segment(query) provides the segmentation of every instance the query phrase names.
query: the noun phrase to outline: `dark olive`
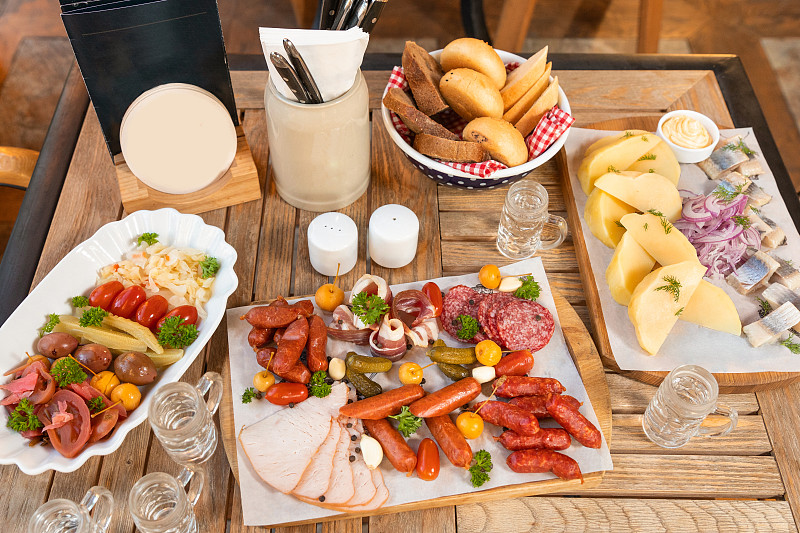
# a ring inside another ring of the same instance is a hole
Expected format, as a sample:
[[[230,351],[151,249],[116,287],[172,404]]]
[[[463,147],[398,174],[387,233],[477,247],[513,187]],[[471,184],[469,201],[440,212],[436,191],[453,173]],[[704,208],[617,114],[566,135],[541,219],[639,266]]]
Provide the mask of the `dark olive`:
[[[78,345],[78,339],[66,333],[57,332],[50,333],[42,337],[39,341],[37,347],[39,353],[50,358],[58,358],[66,356],[72,353]]]
[[[155,366],[150,358],[146,355],[140,352],[127,352],[117,357],[114,361],[114,372],[121,381],[137,385],[145,385],[153,382],[157,375]]]
[[[93,373],[98,373],[108,369],[112,360],[112,354],[105,346],[98,344],[87,344],[79,347],[73,354],[76,360],[90,369]]]

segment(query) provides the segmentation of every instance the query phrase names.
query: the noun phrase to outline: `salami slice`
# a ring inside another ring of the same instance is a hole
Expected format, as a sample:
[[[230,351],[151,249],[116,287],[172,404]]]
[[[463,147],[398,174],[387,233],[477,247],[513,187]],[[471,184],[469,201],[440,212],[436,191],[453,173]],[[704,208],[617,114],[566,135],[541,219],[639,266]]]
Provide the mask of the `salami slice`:
[[[516,299],[514,296],[508,293],[494,293],[488,295],[481,301],[478,312],[478,319],[485,334],[491,339],[498,343],[499,336],[494,318],[498,309],[502,308],[510,302]]]
[[[533,352],[540,350],[550,341],[554,332],[555,323],[552,314],[540,304],[526,300],[518,300],[508,304],[497,313],[497,330],[503,346],[510,350],[516,350],[527,349]]]
[[[457,333],[460,326],[459,322],[453,323],[459,315],[467,315],[472,317],[479,321],[478,314],[480,304],[486,295],[479,293],[471,288],[463,285],[459,285],[450,289],[445,297],[443,304],[443,310],[441,316],[442,326],[453,338],[458,338]],[[473,338],[465,342],[477,343],[487,338],[480,330]]]

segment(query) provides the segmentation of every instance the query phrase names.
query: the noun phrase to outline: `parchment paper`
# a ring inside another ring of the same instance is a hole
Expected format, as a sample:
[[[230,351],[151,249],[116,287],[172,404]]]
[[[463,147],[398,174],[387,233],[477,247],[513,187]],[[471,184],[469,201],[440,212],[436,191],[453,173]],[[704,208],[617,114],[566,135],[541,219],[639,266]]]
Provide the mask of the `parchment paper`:
[[[685,364],[699,365],[712,372],[735,373],[770,371],[800,371],[800,355],[793,354],[784,346],[777,344],[753,348],[744,335],[737,337],[679,320],[656,356],[651,356],[640,347],[625,307],[614,302],[605,279],[605,272],[615,251],[601,243],[583,222],[583,213],[587,197],[580,187],[577,172],[586,149],[591,143],[615,132],[573,128],[565,146],[567,152],[569,173],[590,261],[598,290],[609,339],[616,362],[624,370],[670,371],[675,367]],[[762,213],[777,223],[787,235],[787,245],[777,247],[771,254],[800,264],[800,237],[781,197],[774,177],[763,156],[752,128],[721,130],[720,138],[725,139],[741,133],[747,146],[759,153],[758,158],[765,172],[753,181],[773,197],[772,201],[760,208]],[[710,179],[696,164],[681,164],[681,175],[678,188],[708,195],[719,183]],[[762,291],[756,291],[752,296],[742,296],[724,281],[706,278],[731,296],[744,326],[758,320],[758,305],[754,297]]]
[[[241,393],[252,384],[252,375],[261,370],[247,341],[250,325],[238,318],[252,307],[248,306],[229,310],[227,316],[235,426],[237,435],[238,462],[244,520],[245,525],[272,525],[335,515],[339,513],[304,503],[269,486],[258,477],[238,442],[238,434],[242,426],[254,423],[276,412],[280,408],[262,400],[247,405],[240,403]],[[504,486],[554,478],[552,474],[520,474],[512,472],[504,462],[509,453],[490,437],[501,435],[502,429],[487,423],[483,435],[477,440],[469,441],[474,452],[484,449],[490,452],[494,464],[490,481],[478,489],[472,487],[467,470],[452,466],[440,451],[441,470],[437,480],[429,482],[397,472],[385,458],[380,467],[390,494],[386,507],[444,496],[471,492]],[[566,346],[548,282],[540,258],[534,258],[501,268],[504,275],[532,273],[542,290],[538,301],[552,312],[557,324],[551,343],[535,354],[535,365],[530,375],[558,378],[570,394],[582,402],[581,412],[593,423],[599,427],[597,419],[579,375]],[[586,448],[574,441],[572,446],[563,452],[576,460],[584,474],[613,469],[608,446],[604,438],[601,450]],[[387,390],[401,385],[397,379],[397,369],[402,362],[415,361],[423,366],[430,362],[422,348],[415,348],[400,362],[396,362],[389,373],[375,375],[374,379]],[[443,291],[459,284],[473,286],[478,283],[477,274],[434,279]],[[426,370],[424,388],[431,392],[452,383],[434,368]],[[351,350],[368,355],[366,347],[329,340],[329,356],[342,356]],[[411,448],[416,450],[421,439],[431,436],[424,424],[409,440]],[[393,294],[409,288],[420,289],[425,281],[392,286]],[[443,331],[441,336],[449,345],[468,346],[457,342]],[[317,310],[328,324],[331,314]],[[550,420],[543,422],[542,426],[555,425]],[[482,394],[476,401],[487,399]]]

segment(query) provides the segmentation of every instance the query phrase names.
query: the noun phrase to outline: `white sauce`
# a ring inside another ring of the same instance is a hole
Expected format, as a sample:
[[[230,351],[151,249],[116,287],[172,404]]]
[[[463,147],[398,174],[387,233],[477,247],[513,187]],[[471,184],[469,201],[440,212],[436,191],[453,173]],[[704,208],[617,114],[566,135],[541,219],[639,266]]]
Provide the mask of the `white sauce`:
[[[705,148],[712,143],[712,137],[705,127],[697,120],[685,115],[677,115],[668,119],[662,124],[661,129],[666,138],[676,145],[684,148],[695,149]]]

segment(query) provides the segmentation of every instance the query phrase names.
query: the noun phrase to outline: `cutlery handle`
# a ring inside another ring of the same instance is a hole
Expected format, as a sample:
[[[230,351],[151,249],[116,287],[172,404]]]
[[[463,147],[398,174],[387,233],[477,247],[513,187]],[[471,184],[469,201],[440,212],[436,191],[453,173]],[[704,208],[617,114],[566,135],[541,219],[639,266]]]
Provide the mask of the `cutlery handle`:
[[[270,59],[281,77],[300,103],[311,103],[311,99],[305,90],[297,74],[285,57],[275,51],[270,54]]]
[[[383,10],[388,0],[372,0],[360,25],[364,32],[371,32],[380,17]]]
[[[345,25],[345,29],[349,29],[357,26],[361,27],[360,26],[366,14],[369,4],[369,0],[357,0],[356,5],[352,9],[350,15],[346,24]]]
[[[323,30],[330,30],[334,20],[336,12],[336,5],[335,0],[320,0],[320,5],[318,29]]]
[[[284,39],[283,44],[287,54],[288,58],[292,65],[300,80],[302,85],[313,104],[324,103],[318,87],[307,65],[301,55],[292,42],[288,39]]]
[[[348,18],[349,13],[355,0],[342,0],[337,10],[336,17],[332,25],[332,30],[340,30],[344,29],[344,25]]]

